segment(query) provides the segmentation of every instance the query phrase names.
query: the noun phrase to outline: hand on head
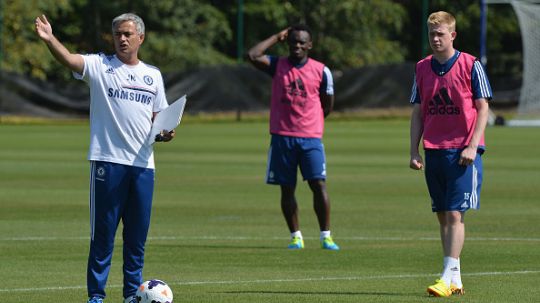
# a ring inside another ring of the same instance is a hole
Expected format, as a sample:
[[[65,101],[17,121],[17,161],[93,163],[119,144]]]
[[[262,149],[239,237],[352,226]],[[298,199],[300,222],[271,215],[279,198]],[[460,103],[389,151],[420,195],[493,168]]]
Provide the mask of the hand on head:
[[[290,27],[281,31],[277,34],[277,38],[279,42],[285,41],[287,38],[289,29],[290,29]]]

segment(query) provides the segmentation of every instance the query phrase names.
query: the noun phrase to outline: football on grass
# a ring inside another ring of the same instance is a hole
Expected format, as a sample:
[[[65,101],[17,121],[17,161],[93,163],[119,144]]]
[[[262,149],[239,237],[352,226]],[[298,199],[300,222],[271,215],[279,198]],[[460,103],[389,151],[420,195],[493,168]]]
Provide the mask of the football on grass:
[[[136,298],[138,303],[173,303],[173,294],[169,286],[164,282],[160,280],[155,279],[147,281],[140,285],[136,293]]]

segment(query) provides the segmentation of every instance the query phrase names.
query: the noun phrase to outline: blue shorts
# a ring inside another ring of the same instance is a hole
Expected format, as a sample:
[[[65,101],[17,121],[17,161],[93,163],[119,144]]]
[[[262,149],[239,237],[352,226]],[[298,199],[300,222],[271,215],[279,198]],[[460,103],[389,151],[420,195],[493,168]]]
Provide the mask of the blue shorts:
[[[469,209],[479,209],[480,203],[480,193],[482,181],[482,165],[481,152],[478,153],[473,163],[467,166],[458,165],[462,149],[454,149],[450,150],[425,150],[425,176],[428,188],[432,201],[432,212],[451,211],[458,211],[463,212]]]
[[[272,134],[271,143],[268,155],[268,162],[266,182],[269,184],[275,184],[295,186],[297,181],[297,168],[299,166],[304,180],[326,180],[326,169],[324,147],[320,138],[303,138],[284,136]]]

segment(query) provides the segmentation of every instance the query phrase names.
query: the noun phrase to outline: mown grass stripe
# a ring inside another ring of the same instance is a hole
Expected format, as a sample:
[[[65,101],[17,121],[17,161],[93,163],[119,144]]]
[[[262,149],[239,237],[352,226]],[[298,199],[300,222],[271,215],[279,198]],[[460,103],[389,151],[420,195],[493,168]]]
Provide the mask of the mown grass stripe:
[[[250,280],[234,280],[212,281],[178,281],[168,282],[169,285],[174,286],[207,285],[220,285],[227,284],[231,285],[238,284],[249,284],[272,283],[286,283],[307,282],[330,281],[345,281],[368,280],[391,279],[408,279],[434,277],[438,276],[440,274],[398,274],[396,275],[364,276],[340,277],[324,277],[310,278],[288,279],[272,279]],[[86,286],[79,285],[79,286],[44,287],[32,288],[18,288],[0,289],[0,293],[5,292],[34,292],[57,291],[69,290],[86,289]],[[511,275],[517,275],[540,274],[540,270],[523,270],[525,271],[491,272],[463,273],[462,276],[488,276]],[[120,288],[124,286],[118,284],[113,284],[106,287],[111,288]]]

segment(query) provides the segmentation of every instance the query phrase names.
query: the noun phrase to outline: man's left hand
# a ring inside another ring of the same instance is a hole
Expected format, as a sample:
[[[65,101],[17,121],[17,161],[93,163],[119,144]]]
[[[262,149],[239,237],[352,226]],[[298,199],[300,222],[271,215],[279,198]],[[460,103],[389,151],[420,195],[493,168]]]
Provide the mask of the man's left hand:
[[[164,130],[159,133],[161,134],[156,135],[155,141],[158,142],[168,142],[172,140],[175,136],[175,131],[174,129],[170,131]]]

